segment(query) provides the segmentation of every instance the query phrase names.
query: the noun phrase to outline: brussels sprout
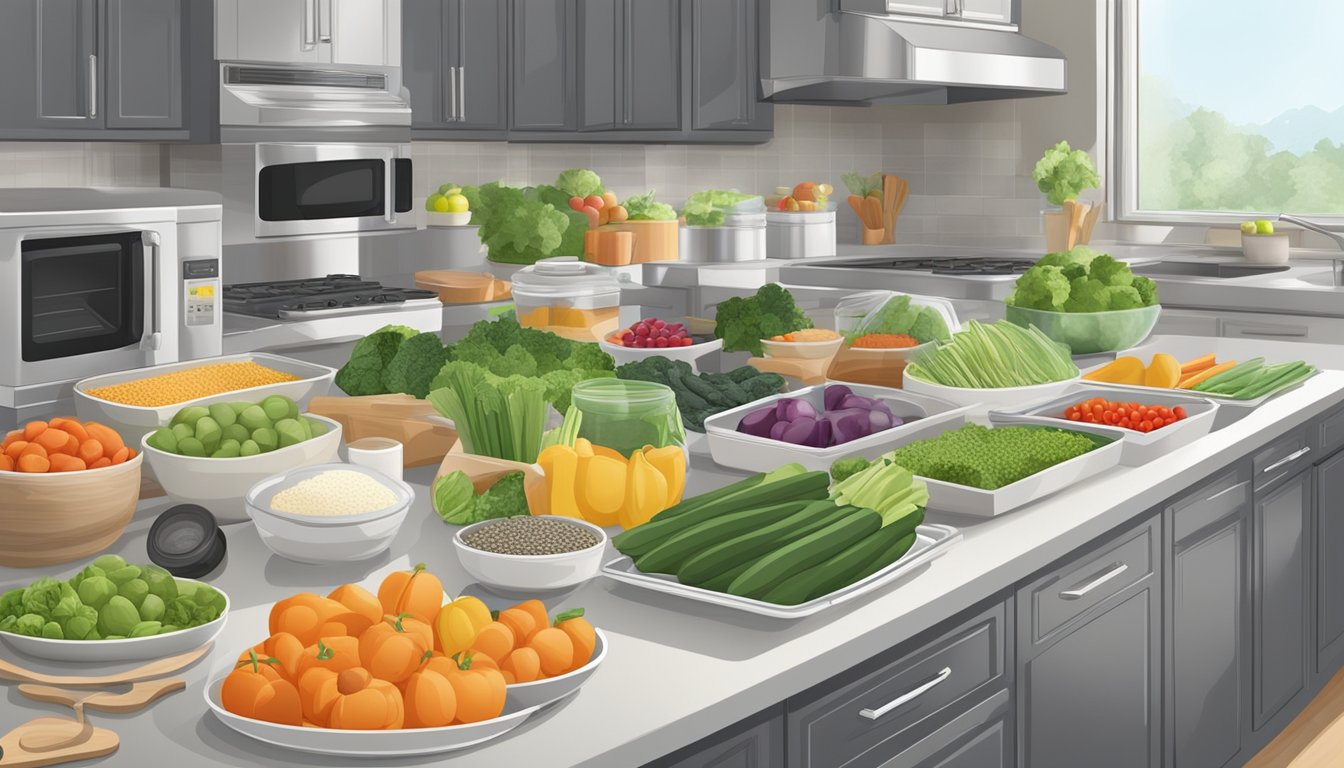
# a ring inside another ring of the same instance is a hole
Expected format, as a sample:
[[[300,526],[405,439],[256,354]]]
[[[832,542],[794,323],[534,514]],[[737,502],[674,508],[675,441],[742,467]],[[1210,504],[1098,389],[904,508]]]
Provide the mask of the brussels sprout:
[[[164,600],[157,595],[151,593],[144,597],[138,608],[140,617],[144,621],[158,621],[163,617],[166,607]]]
[[[67,581],[72,588],[78,589],[78,587],[83,580],[93,576],[105,576],[106,572],[100,567],[91,564],[86,566],[78,573]]]
[[[110,579],[104,576],[95,576],[84,580],[79,586],[78,597],[83,604],[100,610],[106,605],[110,598],[118,594],[118,588]]]
[[[135,606],[138,612],[140,606],[149,593],[149,588],[147,583],[142,579],[136,578],[128,581],[121,585],[118,590],[118,594],[128,600]]]
[[[325,424],[317,420],[304,418],[302,421],[307,427],[312,438],[320,437],[328,431]]]
[[[163,624],[159,630],[158,634],[168,634],[174,632],[181,631],[181,628],[175,625],[169,624]]]
[[[240,451],[241,445],[239,441],[232,439],[225,439],[221,441],[219,448],[211,454],[211,458],[235,458],[240,456]]]
[[[197,457],[205,457],[207,454],[205,447],[201,441],[193,436],[189,436],[181,439],[178,443],[178,453],[184,456]]]
[[[41,636],[46,620],[41,616],[36,614],[28,613],[19,617],[12,627],[8,630],[16,634],[36,637]]]
[[[138,611],[133,603],[123,596],[117,595],[112,597],[99,611],[98,629],[104,636],[115,635],[127,635],[140,620]]]
[[[208,407],[210,415],[221,429],[234,425],[237,419],[237,413],[226,404],[220,403],[211,405]]]
[[[117,640],[126,639],[126,635],[121,635],[106,635],[101,639],[108,640]]]
[[[222,430],[220,426],[213,418],[206,416],[198,420],[195,425],[195,437],[199,440],[207,454],[212,453],[217,449],[222,437]]]
[[[229,407],[234,411],[235,415],[239,415],[248,408],[253,406],[253,403],[242,401],[237,401],[228,403]]]
[[[50,619],[61,623],[69,619],[77,614],[79,609],[84,607],[76,595],[70,595],[62,598],[52,610],[49,616]]]
[[[253,440],[249,438],[241,443],[240,450],[240,456],[252,456],[259,455],[261,452],[259,445]]]
[[[14,615],[7,615],[0,618],[0,631],[13,632],[13,628],[17,622],[19,617]]]
[[[272,395],[263,400],[260,405],[266,416],[273,422],[279,421],[283,419],[287,419],[297,415],[297,410],[291,415],[291,407],[295,404],[288,398],[277,395]]]
[[[172,428],[162,427],[151,434],[147,441],[149,445],[159,450],[169,453],[177,453],[178,445],[178,439]]]
[[[194,438],[194,428],[186,424],[177,424],[170,427],[178,443],[187,438]],[[181,453],[180,446],[177,452]]]
[[[179,597],[192,598],[199,586],[203,586],[199,582],[187,580],[177,581],[176,585]],[[165,602],[171,602],[166,599]]]
[[[141,621],[136,624],[128,634],[130,638],[152,636],[158,634],[161,628],[161,623],[158,621]]]
[[[285,418],[275,423],[275,430],[279,439],[279,447],[284,448],[303,442],[308,438],[300,423],[297,420]]]
[[[252,434],[252,440],[256,442],[262,453],[267,453],[276,449],[279,444],[279,437],[274,429],[268,427],[255,430]]]
[[[96,626],[98,615],[98,611],[91,606],[81,605],[77,610],[75,615],[69,620],[72,621],[77,618],[85,619],[91,622]]]
[[[42,627],[40,636],[47,639],[64,640],[65,636],[61,625],[54,621],[48,621]]]
[[[101,639],[96,627],[96,611],[95,617],[91,620],[83,616],[76,616],[67,621],[63,628],[65,639],[78,640],[94,640]]]
[[[127,565],[120,568],[112,570],[107,572],[107,578],[119,586],[131,580],[140,578],[141,574],[140,567],[133,565]]]
[[[11,590],[0,596],[0,618],[11,616],[16,617],[22,614],[22,599],[26,588],[20,587]]]
[[[237,422],[250,431],[254,433],[257,429],[270,428],[272,421],[260,405],[252,405],[238,415]]]
[[[194,428],[200,419],[209,416],[210,412],[208,408],[201,406],[191,406],[179,410],[170,423],[172,425],[184,424]]]
[[[233,440],[240,444],[249,439],[250,439],[250,432],[243,426],[237,422],[223,428],[222,433],[222,443],[229,440]]]
[[[157,566],[145,566],[142,575],[149,587],[150,593],[160,598],[165,603],[177,597],[179,593],[177,580],[166,570]]]
[[[101,569],[106,573],[128,565],[129,563],[119,555],[109,554],[97,558],[90,564]]]

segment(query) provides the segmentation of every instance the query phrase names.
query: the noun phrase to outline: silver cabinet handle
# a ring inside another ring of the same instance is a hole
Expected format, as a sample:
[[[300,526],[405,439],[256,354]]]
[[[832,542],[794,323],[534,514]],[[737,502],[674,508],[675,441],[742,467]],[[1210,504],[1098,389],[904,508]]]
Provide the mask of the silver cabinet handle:
[[[632,124],[632,103],[633,99],[632,74],[634,69],[632,40],[633,34],[633,10],[631,0],[626,0],[623,11],[623,83],[622,106],[622,125],[628,125]]]
[[[1274,338],[1295,338],[1306,337],[1308,334],[1307,330],[1292,331],[1256,330],[1248,329],[1239,331],[1240,335],[1247,336],[1254,336]]]
[[[865,719],[876,720],[892,710],[921,696],[948,679],[953,671],[949,667],[945,667],[932,679],[916,688],[902,695],[888,703],[876,709],[867,708],[860,710],[859,715]]]
[[[1289,464],[1307,454],[1311,451],[1311,446],[1304,446],[1304,447],[1292,453],[1280,460],[1266,467],[1262,470],[1262,474],[1271,472]]]
[[[162,336],[161,331],[161,309],[159,303],[159,298],[161,289],[160,282],[161,256],[161,241],[159,233],[154,231],[143,231],[142,236],[142,244],[151,250],[150,268],[151,300],[150,299],[151,313],[150,334],[144,339],[143,348],[154,351],[160,350]]]
[[[1084,585],[1074,589],[1061,592],[1060,597],[1066,600],[1074,600],[1079,599],[1111,580],[1119,576],[1128,570],[1128,564],[1119,563],[1114,565],[1106,572]]]
[[[396,155],[385,158],[385,184],[384,193],[385,211],[384,218],[389,223],[395,223],[397,219],[395,201],[396,196],[395,189],[395,175]]]
[[[304,0],[302,20],[302,40],[301,51],[311,51],[317,46],[316,29],[318,24],[316,0]]]
[[[1249,481],[1243,481],[1220,491],[1205,499],[1205,503],[1211,502],[1228,494],[1244,488],[1249,485]]]
[[[447,82],[448,94],[447,103],[445,109],[445,118],[447,122],[455,122],[458,120],[457,111],[457,71],[458,67],[452,65],[448,70]]]
[[[88,57],[88,117],[92,119],[97,117],[98,88],[98,63],[96,54],[91,53]]]
[[[465,66],[457,66],[457,77],[458,81],[456,90],[457,94],[457,121],[462,122],[466,122],[465,107]]]
[[[322,43],[332,43],[332,21],[333,9],[332,4],[335,0],[318,0],[317,15],[318,41]],[[322,6],[325,1],[326,9],[325,18],[322,10]]]

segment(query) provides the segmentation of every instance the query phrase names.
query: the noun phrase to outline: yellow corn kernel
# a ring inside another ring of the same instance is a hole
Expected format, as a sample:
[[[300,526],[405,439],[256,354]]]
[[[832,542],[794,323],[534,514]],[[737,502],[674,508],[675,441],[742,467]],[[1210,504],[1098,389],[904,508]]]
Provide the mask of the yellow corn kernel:
[[[99,399],[126,405],[149,407],[172,405],[209,396],[256,387],[298,380],[297,376],[272,369],[251,361],[208,364],[193,368],[175,371],[128,382],[85,390],[86,394]]]

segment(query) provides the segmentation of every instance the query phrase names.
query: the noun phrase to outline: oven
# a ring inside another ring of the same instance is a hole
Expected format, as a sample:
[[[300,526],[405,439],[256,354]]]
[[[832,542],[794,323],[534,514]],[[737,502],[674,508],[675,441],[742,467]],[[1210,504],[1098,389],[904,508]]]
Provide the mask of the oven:
[[[409,144],[256,143],[253,204],[254,236],[260,238],[360,233],[414,228],[411,193],[412,167]]]

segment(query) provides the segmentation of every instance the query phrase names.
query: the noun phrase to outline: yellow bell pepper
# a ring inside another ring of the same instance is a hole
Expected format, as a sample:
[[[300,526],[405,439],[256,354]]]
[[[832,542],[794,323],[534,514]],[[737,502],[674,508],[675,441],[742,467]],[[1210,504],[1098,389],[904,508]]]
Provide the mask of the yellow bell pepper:
[[[482,601],[475,597],[465,596],[452,601],[441,608],[435,621],[434,630],[436,645],[444,653],[450,656],[469,649],[475,642],[480,631],[492,621],[490,610]]]
[[[627,463],[626,499],[619,515],[619,524],[627,530],[643,524],[665,508],[668,495],[668,479],[646,459],[642,451],[636,451]]]
[[[549,512],[554,515],[578,518],[582,517],[576,502],[575,486],[578,470],[579,454],[575,449],[564,445],[553,445],[542,451],[537,460],[545,476],[550,504]]]
[[[603,455],[580,457],[576,487],[577,504],[584,519],[602,528],[619,524],[619,513],[625,502],[628,469],[626,461]]]
[[[684,491],[686,475],[686,456],[680,447],[673,445],[660,448],[645,446],[642,451],[646,460],[660,472],[667,481],[668,491],[662,509],[666,509],[680,502]]]
[[[576,439],[574,449],[580,458],[586,457],[590,457],[594,455],[594,447],[589,440],[580,437]]]

